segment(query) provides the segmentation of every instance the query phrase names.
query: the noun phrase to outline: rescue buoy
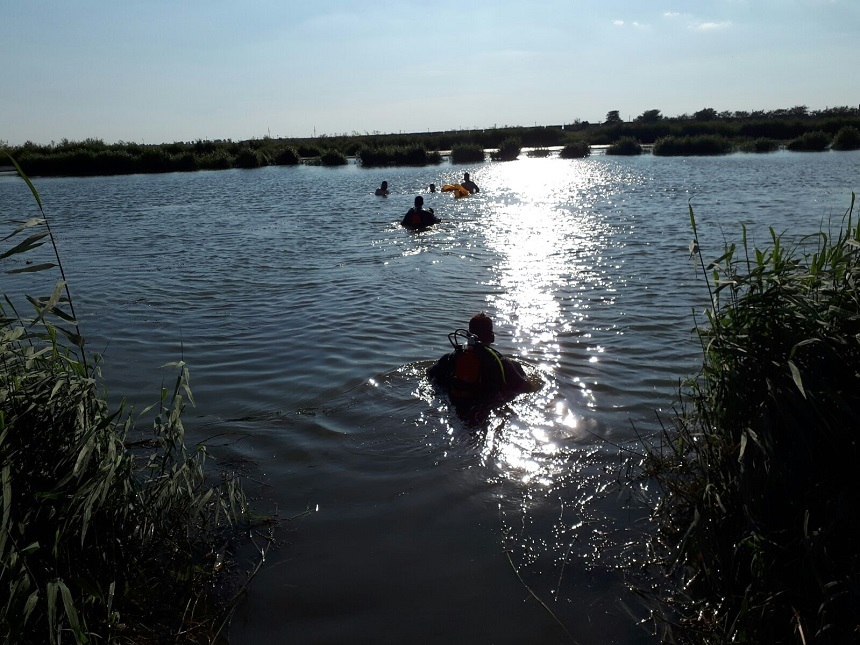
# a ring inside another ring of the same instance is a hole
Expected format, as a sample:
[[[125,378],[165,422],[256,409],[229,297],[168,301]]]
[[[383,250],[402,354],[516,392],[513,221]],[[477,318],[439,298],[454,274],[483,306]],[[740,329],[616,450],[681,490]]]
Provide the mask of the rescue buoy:
[[[441,192],[453,192],[456,199],[457,198],[464,197],[470,195],[470,192],[460,184],[458,183],[456,184],[446,184],[441,187]]]

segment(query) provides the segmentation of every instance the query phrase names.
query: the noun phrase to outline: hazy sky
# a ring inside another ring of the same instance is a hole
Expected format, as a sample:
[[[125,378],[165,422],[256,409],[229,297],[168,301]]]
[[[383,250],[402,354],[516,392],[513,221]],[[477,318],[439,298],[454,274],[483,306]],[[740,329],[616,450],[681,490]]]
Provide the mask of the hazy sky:
[[[654,108],[671,117],[709,107],[718,110],[766,110],[804,105],[811,109],[860,104],[860,0],[533,0],[526,2],[489,1],[256,0],[0,0],[0,139],[12,144],[93,138],[154,143],[202,139],[298,136],[360,132],[408,132],[508,125],[541,125],[603,120],[610,109],[627,119]]]

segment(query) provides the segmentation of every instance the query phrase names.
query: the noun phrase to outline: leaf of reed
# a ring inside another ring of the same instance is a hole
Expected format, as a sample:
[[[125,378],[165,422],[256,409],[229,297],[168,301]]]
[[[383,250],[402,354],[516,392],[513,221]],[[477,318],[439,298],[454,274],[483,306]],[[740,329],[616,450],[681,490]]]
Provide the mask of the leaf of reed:
[[[14,236],[18,233],[22,231],[36,226],[42,225],[47,221],[43,218],[31,218],[14,229],[12,233],[3,238],[2,237],[3,241],[7,240]]]
[[[788,365],[795,383],[803,397],[807,398],[803,385],[801,375],[799,370],[793,361],[789,360]]]
[[[41,240],[50,234],[47,232],[42,232],[30,236],[14,247],[1,254],[0,255],[0,260],[13,255],[23,253],[38,247],[45,243],[40,241]]]
[[[54,263],[43,263],[45,264],[33,265],[23,268],[7,271],[7,274],[16,274],[23,273],[36,272],[50,269],[59,266]]]
[[[73,630],[76,635],[80,635],[80,626],[76,609],[70,591],[63,581],[59,579],[58,583],[62,598],[66,615]]]
[[[31,593],[27,600],[23,609],[23,624],[26,624],[30,616],[38,601],[39,597],[39,593],[38,589]]]
[[[23,171],[20,166],[14,158],[6,151],[6,155],[11,161],[15,167],[20,177],[22,177],[27,184],[31,191],[40,209],[42,209],[42,203],[39,195],[37,191],[33,185],[30,180]]]

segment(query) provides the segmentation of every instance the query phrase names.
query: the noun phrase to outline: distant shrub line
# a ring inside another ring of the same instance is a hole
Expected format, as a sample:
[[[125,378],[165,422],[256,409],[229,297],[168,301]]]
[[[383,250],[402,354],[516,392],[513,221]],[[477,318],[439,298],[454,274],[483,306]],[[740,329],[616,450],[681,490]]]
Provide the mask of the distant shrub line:
[[[718,118],[705,111],[694,118],[663,118],[656,109],[630,122],[615,120],[600,124],[581,122],[563,126],[504,128],[409,134],[361,134],[326,136],[307,139],[273,139],[268,137],[240,142],[216,140],[152,145],[124,142],[109,145],[96,138],[41,146],[30,142],[9,149],[29,175],[93,175],[214,170],[308,163],[337,166],[348,162],[354,156],[364,167],[433,165],[442,162],[441,151],[450,150],[452,163],[484,162],[486,150],[497,150],[490,157],[500,161],[516,159],[522,146],[539,149],[559,145],[575,158],[584,146],[606,145],[608,154],[628,155],[641,153],[641,146],[654,146],[655,155],[722,154],[736,150],[766,152],[784,145],[790,150],[860,150],[860,113],[847,108],[816,116],[791,113]]]

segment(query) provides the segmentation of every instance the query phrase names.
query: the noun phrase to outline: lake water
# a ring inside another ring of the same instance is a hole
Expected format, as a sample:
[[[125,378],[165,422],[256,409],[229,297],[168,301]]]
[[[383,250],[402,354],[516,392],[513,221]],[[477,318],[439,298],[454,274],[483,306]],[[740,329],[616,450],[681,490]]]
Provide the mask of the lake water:
[[[618,490],[619,448],[658,428],[658,414],[669,414],[679,380],[700,365],[692,312],[707,306],[707,288],[696,275],[688,206],[694,207],[705,259],[719,257],[724,240],[739,241],[743,223],[756,243],[768,243],[768,227],[797,234],[817,232],[822,221],[839,222],[860,182],[860,153],[780,153],[709,158],[593,157],[580,160],[522,158],[514,162],[389,169],[286,167],[184,174],[35,179],[57,238],[89,349],[104,355],[103,372],[112,401],[125,397],[142,407],[157,400],[160,384],[175,377],[161,365],[184,358],[197,404],[184,417],[191,441],[207,441],[217,468],[242,471],[257,510],[287,518],[310,511],[285,525],[231,624],[231,643],[652,643],[648,625],[635,624],[645,614],[615,565],[636,558],[636,540],[647,528],[642,511]],[[539,391],[516,399],[474,428],[459,420],[422,374],[449,347],[447,335],[481,310],[494,317],[498,349],[525,362],[544,384]],[[26,186],[15,177],[0,178],[0,215],[5,223],[37,214]],[[420,192],[444,223],[420,234],[402,229],[398,222]],[[449,194],[426,194],[427,185],[457,182],[466,170],[481,187],[480,195],[456,200]],[[20,292],[20,280],[3,274],[3,292]],[[390,197],[372,196],[383,179],[389,181]]]

